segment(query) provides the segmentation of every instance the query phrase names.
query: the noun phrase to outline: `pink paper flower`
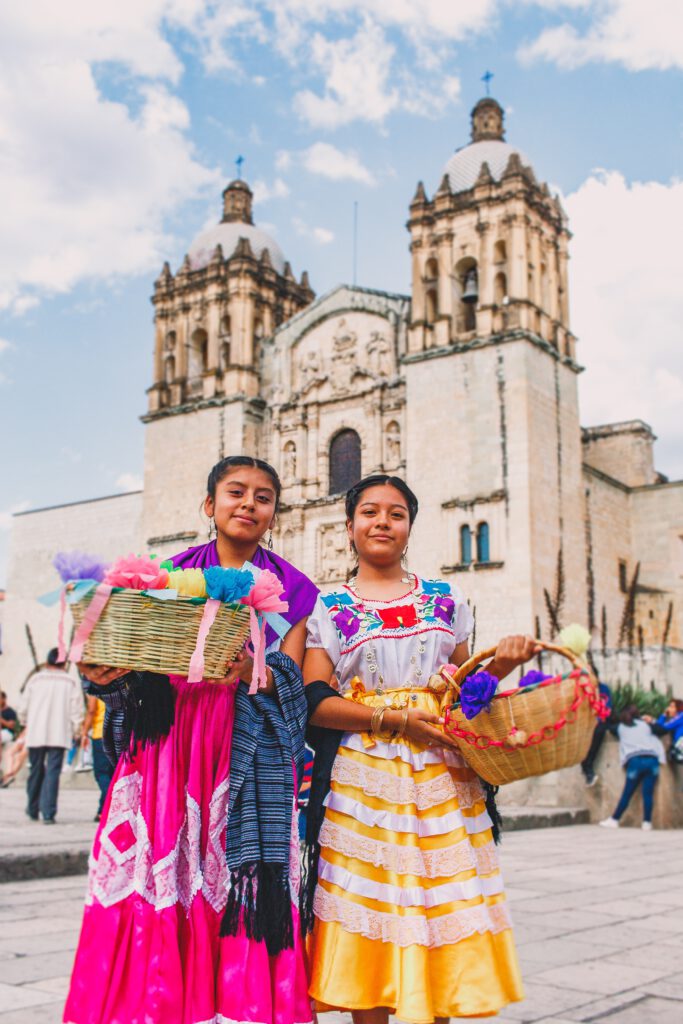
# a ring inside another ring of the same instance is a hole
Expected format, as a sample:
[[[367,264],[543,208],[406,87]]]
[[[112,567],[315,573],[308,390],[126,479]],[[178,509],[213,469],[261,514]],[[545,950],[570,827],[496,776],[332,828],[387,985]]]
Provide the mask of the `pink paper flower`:
[[[105,575],[104,582],[113,587],[119,587],[138,590],[155,589],[164,589],[168,581],[168,571],[161,568],[159,562],[148,558],[130,554],[115,561]]]
[[[284,588],[282,583],[274,573],[269,570],[263,570],[259,575],[248,595],[241,598],[241,602],[263,613],[288,611],[289,604],[281,598]]]

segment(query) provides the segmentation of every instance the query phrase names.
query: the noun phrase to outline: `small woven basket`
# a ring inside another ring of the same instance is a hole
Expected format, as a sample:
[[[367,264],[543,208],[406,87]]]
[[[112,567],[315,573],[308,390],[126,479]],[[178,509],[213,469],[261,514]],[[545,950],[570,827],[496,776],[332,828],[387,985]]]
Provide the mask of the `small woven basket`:
[[[457,700],[462,683],[474,667],[494,656],[496,647],[470,657],[450,678],[456,703],[445,702],[445,728],[456,740],[463,756],[474,771],[492,785],[501,785],[577,764],[585,758],[590,744],[595,723],[603,708],[596,679],[592,672],[569,649],[539,642],[539,646],[568,658],[573,667],[569,674],[554,677],[537,684],[500,692],[493,698],[489,711],[482,711],[470,720],[465,717]]]
[[[206,599],[178,597],[174,600],[157,600],[138,590],[118,589],[113,591],[98,621],[85,644],[82,661],[93,664],[187,676],[205,606]],[[204,646],[204,678],[221,678],[226,675],[227,666],[244,646],[249,635],[250,615],[248,606],[236,604],[221,604]],[[89,594],[85,599],[70,605],[76,629],[80,625],[93,595]]]

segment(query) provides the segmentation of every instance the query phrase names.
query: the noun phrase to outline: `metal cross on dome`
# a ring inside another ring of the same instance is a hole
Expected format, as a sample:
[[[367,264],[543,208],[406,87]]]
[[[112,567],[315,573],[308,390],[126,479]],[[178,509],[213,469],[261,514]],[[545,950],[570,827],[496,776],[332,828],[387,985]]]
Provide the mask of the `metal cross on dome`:
[[[242,167],[244,162],[244,158],[240,155],[235,161],[237,170],[237,179],[241,181],[242,175]]]
[[[485,83],[486,91],[486,95],[489,96],[490,94],[490,83],[495,74],[487,70],[484,74],[481,79]]]

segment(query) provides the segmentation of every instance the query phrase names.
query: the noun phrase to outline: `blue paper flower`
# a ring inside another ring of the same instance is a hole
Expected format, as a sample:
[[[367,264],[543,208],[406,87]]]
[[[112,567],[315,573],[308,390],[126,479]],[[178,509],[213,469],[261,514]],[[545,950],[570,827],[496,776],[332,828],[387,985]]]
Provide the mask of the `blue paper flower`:
[[[234,603],[238,602],[249,593],[254,585],[254,574],[248,570],[239,570],[235,568],[225,568],[218,566],[214,566],[205,570],[206,589],[208,597],[227,603]]]
[[[464,715],[467,719],[471,719],[484,710],[488,711],[499,681],[496,677],[485,671],[480,671],[468,677],[462,685],[460,696],[461,708]]]
[[[551,676],[537,670],[531,669],[519,680],[519,686],[521,687],[533,685],[540,683],[547,679],[551,678]]]

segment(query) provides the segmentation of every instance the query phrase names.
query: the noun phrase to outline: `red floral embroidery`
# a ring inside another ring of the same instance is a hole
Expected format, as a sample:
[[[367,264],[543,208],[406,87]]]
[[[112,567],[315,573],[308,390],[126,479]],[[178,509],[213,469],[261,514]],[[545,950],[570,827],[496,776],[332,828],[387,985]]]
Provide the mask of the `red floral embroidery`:
[[[402,627],[412,627],[418,625],[418,620],[414,604],[383,609],[378,609],[377,612],[383,624],[382,629],[398,629]]]

